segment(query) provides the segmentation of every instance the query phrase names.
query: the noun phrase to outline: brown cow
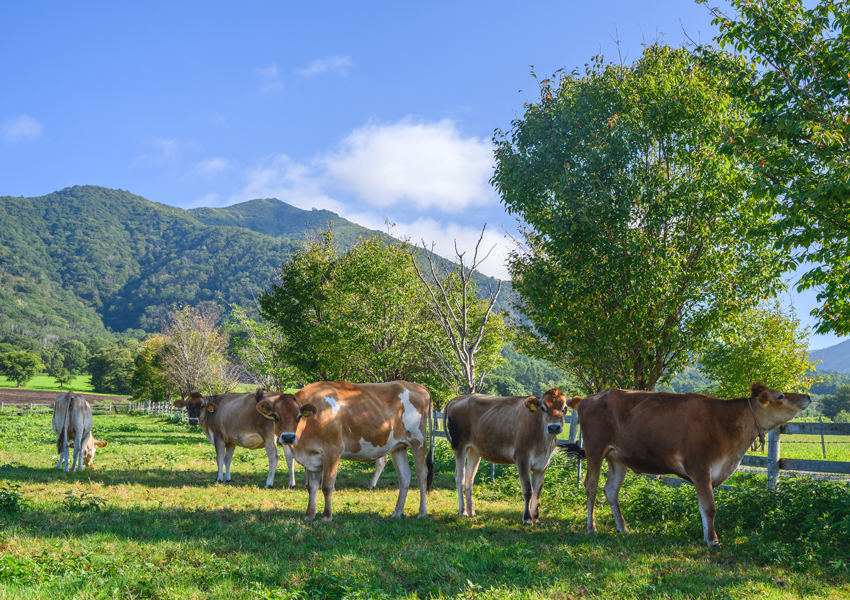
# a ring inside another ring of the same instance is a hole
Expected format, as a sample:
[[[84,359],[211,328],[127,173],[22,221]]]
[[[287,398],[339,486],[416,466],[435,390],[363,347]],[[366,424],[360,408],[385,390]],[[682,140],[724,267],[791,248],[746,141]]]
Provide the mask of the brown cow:
[[[295,459],[305,468],[309,497],[306,519],[311,521],[315,517],[317,490],[321,484],[325,502],[323,521],[332,521],[331,499],[340,459],[371,462],[390,454],[399,478],[399,496],[392,518],[402,517],[411,478],[407,455],[408,447],[412,451],[420,492],[419,518],[427,515],[426,492],[430,489],[433,473],[433,443],[428,451],[427,426],[432,414],[432,400],[429,392],[422,385],[401,381],[387,383],[355,384],[344,382],[320,382],[309,385],[293,395],[285,393],[274,401],[264,400],[257,405],[258,412],[272,422],[281,445],[290,446]]]
[[[696,489],[706,542],[711,546],[719,544],[714,528],[715,506],[713,490],[735,472],[747,450],[756,438],[792,419],[812,401],[808,394],[784,393],[768,389],[763,383],[752,383],[750,397],[725,400],[693,393],[681,394],[613,389],[570,401],[570,407],[577,407],[587,462],[585,485],[587,496],[587,531],[595,534],[594,508],[602,460],[608,461],[608,473],[604,490],[619,531],[628,532],[619,507],[618,495],[628,468],[636,473],[673,474],[693,483]]]
[[[200,425],[215,448],[218,467],[217,483],[227,483],[231,482],[230,471],[233,455],[237,446],[253,449],[265,448],[267,454],[269,467],[265,488],[272,489],[279,457],[274,426],[271,422],[258,414],[256,410],[257,402],[262,400],[262,392],[243,394],[228,394],[205,397],[198,393],[191,394],[188,400],[176,400],[174,406],[187,409],[189,425],[195,426]],[[290,483],[294,486],[294,476],[290,465]],[[270,396],[273,401],[277,396]]]
[[[516,464],[525,500],[523,524],[537,523],[540,495],[547,466],[556,443],[556,436],[562,432],[567,400],[558,388],[547,391],[543,397],[502,397],[474,394],[456,397],[447,404],[444,411],[444,427],[454,452],[456,463],[455,475],[459,504],[458,515],[475,516],[472,498],[473,481],[481,459],[498,464]],[[466,509],[464,505],[464,493],[466,497]]]

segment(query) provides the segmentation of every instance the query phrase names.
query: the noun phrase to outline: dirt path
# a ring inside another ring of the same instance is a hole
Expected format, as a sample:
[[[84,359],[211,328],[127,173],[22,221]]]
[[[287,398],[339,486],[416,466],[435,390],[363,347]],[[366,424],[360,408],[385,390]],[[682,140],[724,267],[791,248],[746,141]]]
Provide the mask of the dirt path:
[[[36,404],[52,404],[60,393],[55,391],[32,390],[9,388],[0,388],[0,402],[6,403],[25,404],[31,403]],[[116,403],[120,403],[127,400],[128,396],[99,395],[101,394],[83,393],[89,403],[109,402]]]

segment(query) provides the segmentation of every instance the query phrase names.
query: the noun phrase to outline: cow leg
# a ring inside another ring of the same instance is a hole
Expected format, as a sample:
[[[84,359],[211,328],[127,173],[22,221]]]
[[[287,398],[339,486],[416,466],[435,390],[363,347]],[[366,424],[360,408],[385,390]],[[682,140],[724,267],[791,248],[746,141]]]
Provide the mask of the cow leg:
[[[616,523],[617,528],[619,533],[628,533],[628,529],[621,512],[619,504],[619,492],[627,473],[627,467],[608,458],[608,471],[604,491]]]
[[[284,455],[287,465],[289,476],[288,489],[294,489],[296,485],[294,470],[294,462],[292,452],[290,446],[284,446]]]
[[[481,456],[472,448],[467,449],[466,467],[464,471],[463,487],[466,499],[466,512],[467,516],[472,517],[476,516],[473,504],[473,486],[475,477],[481,461]]]
[[[598,490],[598,485],[601,468],[601,458],[588,455],[586,459],[586,472],[584,485],[585,485],[587,500],[587,529],[588,533],[596,533],[596,526],[594,514],[594,507]]]
[[[75,442],[72,463],[72,472],[76,470],[83,471],[83,453],[84,451],[82,441],[82,431],[75,431]]]
[[[368,490],[373,490],[376,486],[380,476],[384,469],[388,461],[388,456],[386,455],[376,460],[375,465],[375,471],[367,487]]]
[[[332,521],[332,495],[338,470],[340,458],[338,454],[324,457],[321,484],[325,502],[322,519],[323,523]]]
[[[531,470],[527,460],[518,459],[516,464],[522,489],[524,501],[523,524],[528,525],[535,523],[532,514],[534,508],[532,507],[533,491],[531,476]]]
[[[427,517],[427,480],[428,476],[426,459],[427,451],[426,445],[422,444],[417,447],[411,446],[411,451],[413,455],[415,469],[420,492],[420,502],[418,518]]]
[[[539,502],[545,475],[545,471],[540,472],[532,472],[531,486],[532,490],[531,504],[529,508],[533,523],[537,523],[539,516]]]
[[[314,519],[316,512],[316,497],[322,475],[322,471],[308,471],[305,472],[305,486],[307,487],[309,495],[308,506],[305,518],[306,521],[311,521]]]
[[[702,477],[694,478],[693,482],[697,491],[699,509],[702,518],[705,542],[710,546],[719,546],[719,541],[714,528],[714,520],[716,513],[716,509],[713,488],[709,475]]]
[[[225,444],[223,440],[217,436],[214,436],[213,442],[216,453],[216,458],[218,469],[216,483],[223,483],[224,481]]]
[[[458,501],[459,505],[458,512],[459,516],[465,516],[464,503],[464,495],[463,486],[466,456],[468,451],[467,447],[463,446],[454,450],[456,465],[454,473],[456,482],[456,487],[458,495]]]
[[[235,449],[236,445],[229,445],[231,446],[226,446],[226,450],[224,460],[225,475],[224,476],[224,483],[231,483],[230,470]]]
[[[393,451],[391,455],[398,477],[399,489],[399,494],[396,506],[391,518],[395,519],[403,517],[404,507],[412,476],[412,474],[408,460],[407,447],[403,447]]]
[[[269,436],[265,441],[264,439],[269,465],[269,471],[265,487],[265,489],[273,489],[275,474],[279,459],[279,452],[277,448],[277,441],[273,436]]]

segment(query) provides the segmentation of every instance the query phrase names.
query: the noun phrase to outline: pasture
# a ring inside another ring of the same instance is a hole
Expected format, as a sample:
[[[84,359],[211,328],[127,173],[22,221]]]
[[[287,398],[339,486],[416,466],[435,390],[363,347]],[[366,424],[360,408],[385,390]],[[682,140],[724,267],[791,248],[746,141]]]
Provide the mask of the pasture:
[[[214,450],[198,429],[153,416],[97,415],[93,433],[110,444],[97,453],[93,469],[66,475],[54,469],[57,458],[49,415],[0,415],[0,598],[531,598],[708,598],[779,597],[831,598],[850,595],[850,490],[848,484],[782,476],[775,492],[764,491],[764,476],[738,473],[734,478],[737,489],[717,492],[717,526],[723,548],[713,552],[704,545],[694,491],[689,485],[672,489],[630,473],[622,492],[623,511],[633,533],[617,536],[607,504],[598,509],[599,536],[585,535],[584,491],[576,483],[576,464],[557,455],[547,475],[538,527],[520,525],[522,500],[514,468],[499,467],[493,485],[486,464],[481,467],[475,492],[478,518],[458,518],[452,456],[443,440],[437,442],[435,488],[428,497],[429,518],[415,519],[418,492],[411,491],[404,520],[388,520],[396,500],[395,475],[390,462],[375,491],[366,491],[372,465],[343,462],[334,497],[334,522],[303,522],[307,491],[282,489],[287,477],[282,459],[273,490],[263,490],[267,467],[264,451],[236,450],[231,485],[215,485]]]

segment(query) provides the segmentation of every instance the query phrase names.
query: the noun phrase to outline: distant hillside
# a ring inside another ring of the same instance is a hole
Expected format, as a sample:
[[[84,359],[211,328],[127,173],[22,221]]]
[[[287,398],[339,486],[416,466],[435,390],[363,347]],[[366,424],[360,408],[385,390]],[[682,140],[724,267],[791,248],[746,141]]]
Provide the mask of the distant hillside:
[[[810,353],[811,361],[822,360],[816,367],[818,371],[829,371],[841,373],[850,373],[850,340],[835,345],[821,350],[817,350]]]
[[[269,285],[282,262],[305,241],[307,233],[332,226],[341,248],[350,247],[360,236],[383,235],[345,220],[330,211],[303,211],[275,199],[255,200],[226,208],[185,210],[156,203],[125,191],[89,186],[77,186],[36,198],[0,197],[0,333],[23,333],[34,338],[55,339],[134,329],[159,330],[165,312],[174,305],[194,305],[205,300],[223,305],[234,302],[251,307],[256,296]],[[482,277],[480,284],[495,281]]]

